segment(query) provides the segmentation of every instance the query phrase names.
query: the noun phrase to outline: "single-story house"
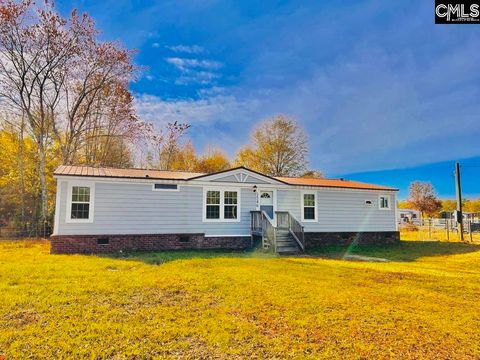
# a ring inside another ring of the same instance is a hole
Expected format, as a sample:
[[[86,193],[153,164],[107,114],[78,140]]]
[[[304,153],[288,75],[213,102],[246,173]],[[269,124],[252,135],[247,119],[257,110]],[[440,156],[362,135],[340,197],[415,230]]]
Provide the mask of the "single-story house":
[[[421,225],[421,216],[420,211],[412,209],[397,209],[397,220],[399,224],[408,224]]]
[[[51,239],[51,253],[89,253],[143,250],[200,249],[243,249],[252,247],[257,239],[266,248],[279,253],[296,252],[326,244],[343,244],[352,242],[385,244],[397,242],[399,238],[396,217],[396,197],[397,189],[341,179],[320,179],[288,177],[273,177],[242,167],[210,174],[139,169],[101,168],[81,166],[60,166],[54,173],[57,183],[54,229]]]

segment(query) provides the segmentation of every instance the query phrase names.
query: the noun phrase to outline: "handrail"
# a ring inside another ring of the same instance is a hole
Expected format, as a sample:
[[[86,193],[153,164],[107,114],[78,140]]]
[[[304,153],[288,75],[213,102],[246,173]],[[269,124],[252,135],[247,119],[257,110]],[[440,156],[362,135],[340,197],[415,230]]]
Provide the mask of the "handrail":
[[[291,214],[289,212],[289,231],[300,246],[303,252],[304,250],[305,252],[306,243],[305,245],[304,229],[303,225]]]
[[[255,234],[261,234],[263,230],[262,227],[262,216],[261,211],[251,211],[251,232]]]
[[[270,247],[275,253],[277,251],[276,236],[276,228],[274,223],[264,211],[256,210],[258,211],[251,211],[251,227],[252,233],[261,234],[262,236],[262,244],[264,248]]]
[[[263,234],[263,238],[267,240],[271,246],[274,253],[278,252],[277,251],[276,234],[276,228],[274,224],[265,211],[261,210],[262,216],[262,222]]]
[[[277,218],[278,228],[282,228],[288,230],[303,251],[305,251],[305,247],[304,228],[302,224],[288,211],[276,211]]]
[[[305,251],[306,247],[304,233],[304,228],[300,221],[298,221],[289,211],[276,211],[276,219],[277,227],[274,221],[262,210],[257,210],[255,211],[251,211],[251,230],[253,234],[261,235],[263,247],[272,249],[276,254],[277,248],[277,230],[279,229],[288,230],[294,239],[298,244],[302,251]]]

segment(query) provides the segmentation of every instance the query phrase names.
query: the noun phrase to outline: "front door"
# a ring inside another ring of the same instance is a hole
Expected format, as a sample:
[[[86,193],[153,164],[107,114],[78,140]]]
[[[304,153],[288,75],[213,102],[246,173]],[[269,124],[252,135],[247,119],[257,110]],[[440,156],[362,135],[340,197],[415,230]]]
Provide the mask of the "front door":
[[[267,214],[272,220],[274,216],[273,197],[273,191],[259,191],[259,202],[260,210],[265,211],[266,215]]]

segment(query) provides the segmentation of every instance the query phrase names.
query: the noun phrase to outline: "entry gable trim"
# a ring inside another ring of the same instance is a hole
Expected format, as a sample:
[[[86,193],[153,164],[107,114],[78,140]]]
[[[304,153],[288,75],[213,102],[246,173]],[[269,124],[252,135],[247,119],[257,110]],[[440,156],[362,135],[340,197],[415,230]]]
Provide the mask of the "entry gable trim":
[[[232,176],[236,179],[238,183],[253,183],[256,181],[251,178],[256,178],[263,182],[267,184],[287,184],[287,183],[269,176],[242,166],[235,168],[226,170],[215,173],[203,175],[195,177],[189,179],[189,181],[195,180],[212,181],[221,181],[221,179],[225,177]]]

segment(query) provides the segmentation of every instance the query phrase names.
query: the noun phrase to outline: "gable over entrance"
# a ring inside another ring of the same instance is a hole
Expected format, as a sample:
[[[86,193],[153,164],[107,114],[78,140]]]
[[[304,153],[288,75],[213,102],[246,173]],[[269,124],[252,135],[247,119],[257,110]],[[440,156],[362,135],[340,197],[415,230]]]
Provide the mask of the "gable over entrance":
[[[199,176],[192,179],[200,179],[205,181],[218,182],[238,183],[255,184],[285,184],[284,182],[268,176],[246,168],[242,167],[231,169],[213,174]]]

